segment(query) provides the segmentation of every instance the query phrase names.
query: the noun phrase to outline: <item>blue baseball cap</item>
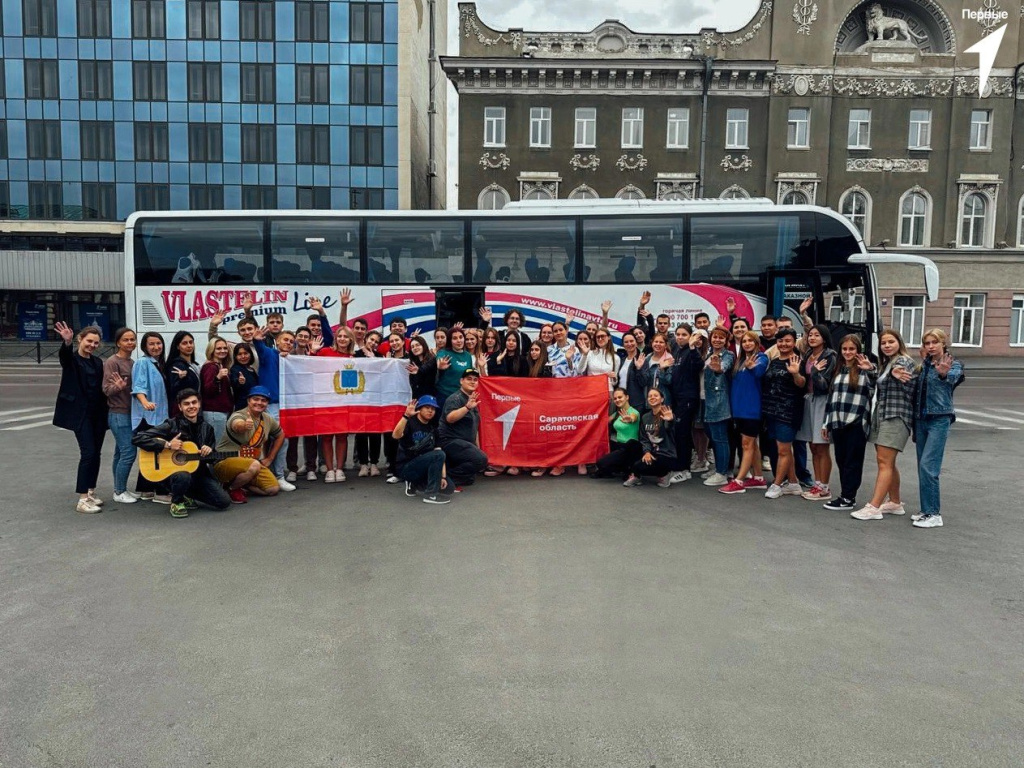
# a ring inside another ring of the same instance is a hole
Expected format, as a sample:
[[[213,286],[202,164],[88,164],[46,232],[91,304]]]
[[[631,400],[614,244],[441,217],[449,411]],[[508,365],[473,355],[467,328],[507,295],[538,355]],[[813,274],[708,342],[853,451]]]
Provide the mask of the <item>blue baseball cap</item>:
[[[432,407],[436,409],[439,407],[436,398],[430,395],[422,395],[417,401],[415,405],[415,409],[418,410],[423,407]]]
[[[251,388],[247,396],[247,399],[256,396],[264,397],[269,401],[272,399],[271,394],[268,388],[262,385],[258,385]]]

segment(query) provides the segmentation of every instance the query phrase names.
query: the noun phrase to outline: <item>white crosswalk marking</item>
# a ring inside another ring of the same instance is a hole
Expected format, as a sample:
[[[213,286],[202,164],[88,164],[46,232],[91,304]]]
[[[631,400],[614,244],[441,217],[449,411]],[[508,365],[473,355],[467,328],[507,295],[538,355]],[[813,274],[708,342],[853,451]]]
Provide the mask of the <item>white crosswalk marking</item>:
[[[44,416],[48,412],[52,412],[52,408],[44,408],[40,409],[31,409],[34,411],[28,414],[14,417],[0,417],[0,424],[7,424],[24,421],[37,420]]]
[[[36,411],[36,412],[46,410],[51,407],[47,406],[45,407],[24,408],[5,411],[0,411],[0,420],[12,415],[26,413]]]
[[[1001,425],[982,422],[977,421],[959,416],[958,416],[957,420],[953,426],[964,424],[983,427],[988,429],[1001,430],[1015,430],[1015,428]]]
[[[1021,425],[1024,425],[1024,419],[1017,419],[991,413],[957,408],[957,413],[960,414],[987,419],[992,419],[1000,421],[1005,421]]]
[[[52,417],[46,420],[33,423],[10,427],[4,427],[0,428],[0,431],[21,431],[49,425],[52,425]]]

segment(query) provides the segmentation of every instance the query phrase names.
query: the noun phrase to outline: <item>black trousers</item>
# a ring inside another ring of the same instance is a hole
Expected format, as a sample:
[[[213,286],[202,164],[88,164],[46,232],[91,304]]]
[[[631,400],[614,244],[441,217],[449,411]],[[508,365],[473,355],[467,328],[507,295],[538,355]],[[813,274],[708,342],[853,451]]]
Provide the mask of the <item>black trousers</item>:
[[[679,463],[678,459],[658,456],[656,456],[651,464],[647,464],[641,460],[634,462],[630,470],[632,474],[638,477],[647,476],[654,476],[661,477],[678,470]]]
[[[833,430],[831,434],[835,452],[836,462],[840,477],[841,487],[841,497],[854,501],[862,481],[863,469],[867,443],[867,439],[862,421],[837,430]]]
[[[178,472],[170,476],[166,481],[172,497],[172,503],[181,503],[187,495],[196,501],[218,510],[227,509],[231,504],[231,499],[223,487],[203,466],[194,473]]]
[[[74,432],[80,451],[80,459],[78,465],[76,483],[76,492],[82,494],[96,487],[100,467],[102,446],[108,426],[105,412],[101,417],[90,412],[83,421],[79,428]]]
[[[286,464],[289,471],[298,472],[316,471],[317,466],[318,436],[305,436],[297,438],[292,438],[287,441],[286,456]],[[303,445],[304,466],[300,468],[298,464],[298,451],[300,441]]]
[[[415,486],[424,488],[427,494],[435,494],[441,491],[442,474],[445,464],[445,453],[439,449],[435,449],[412,459],[404,464],[397,474],[401,479],[411,483]]]
[[[699,414],[700,404],[700,398],[690,398],[672,404],[672,412],[676,419],[675,435],[676,451],[680,467],[689,469],[694,446],[692,434],[693,424]]]
[[[393,473],[397,459],[398,441],[393,438],[390,433],[383,433],[383,443],[384,453],[387,464],[388,471]]]
[[[381,451],[382,435],[377,433],[360,433],[355,436],[355,449],[356,463],[360,465],[375,464],[379,462]]]
[[[471,485],[475,480],[475,476],[486,468],[488,462],[486,454],[474,444],[464,440],[456,439],[448,442],[442,447],[446,458],[448,475],[455,484],[461,486]]]
[[[628,475],[630,467],[642,456],[641,444],[636,440],[631,440],[625,443],[610,442],[611,449],[609,453],[599,458],[596,463],[597,470],[595,476],[600,478],[621,477]]]

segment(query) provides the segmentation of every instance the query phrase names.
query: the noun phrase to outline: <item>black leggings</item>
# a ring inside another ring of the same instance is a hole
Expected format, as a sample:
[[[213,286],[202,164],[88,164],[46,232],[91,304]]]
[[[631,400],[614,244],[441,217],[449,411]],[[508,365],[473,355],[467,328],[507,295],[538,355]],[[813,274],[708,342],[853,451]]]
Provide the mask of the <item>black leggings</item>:
[[[595,476],[600,478],[623,477],[627,475],[631,466],[642,456],[642,449],[638,440],[631,440],[625,443],[610,442],[611,449],[609,453],[599,458],[596,463],[597,470]]]
[[[76,437],[80,451],[80,458],[78,466],[76,484],[76,493],[83,494],[96,487],[100,467],[101,451],[106,431],[108,427],[105,410],[101,417],[93,412],[88,413],[80,426],[74,433]]]
[[[651,464],[647,464],[641,460],[634,462],[631,468],[631,473],[637,477],[648,476],[654,476],[661,477],[674,472],[678,470],[679,462],[676,458],[656,456]]]
[[[355,436],[355,447],[356,463],[360,465],[375,464],[379,462],[381,451],[382,435],[378,433],[360,433]]]

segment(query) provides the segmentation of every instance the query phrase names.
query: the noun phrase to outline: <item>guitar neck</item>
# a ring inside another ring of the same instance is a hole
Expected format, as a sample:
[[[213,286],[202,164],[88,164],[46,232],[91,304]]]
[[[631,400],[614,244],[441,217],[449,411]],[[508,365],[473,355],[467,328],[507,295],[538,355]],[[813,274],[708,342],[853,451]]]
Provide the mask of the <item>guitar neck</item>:
[[[190,461],[208,461],[212,462],[221,461],[226,459],[239,457],[241,454],[237,451],[231,452],[212,452],[206,456],[199,453],[183,453],[177,454],[178,458]]]

